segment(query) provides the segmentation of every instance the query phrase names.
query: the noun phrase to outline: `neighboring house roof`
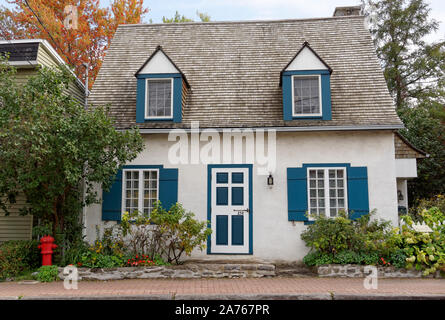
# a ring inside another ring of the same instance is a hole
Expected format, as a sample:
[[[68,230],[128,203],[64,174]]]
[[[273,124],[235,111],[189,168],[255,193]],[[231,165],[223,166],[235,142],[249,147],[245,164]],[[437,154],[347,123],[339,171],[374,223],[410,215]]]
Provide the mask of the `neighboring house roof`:
[[[49,42],[43,39],[21,39],[19,40],[0,40],[0,54],[8,53],[9,55],[8,63],[18,68],[33,68],[39,65],[47,66],[48,67],[56,65],[66,65],[65,61],[60,56],[56,51],[49,43]],[[85,90],[85,86],[77,77],[72,70],[70,70],[75,77],[77,86],[83,93]],[[44,50],[47,55],[43,54],[41,50]],[[49,56],[51,60],[46,59]]]
[[[364,16],[348,16],[313,19],[266,21],[191,23],[122,25],[118,27],[93,87],[89,103],[97,105],[110,105],[110,113],[116,120],[117,127],[123,129],[135,126],[147,129],[190,128],[191,121],[199,121],[200,127],[213,128],[273,127],[285,130],[325,130],[362,128],[375,129],[395,129],[403,126],[395,111],[394,103],[389,93],[369,32],[365,27]],[[283,102],[280,84],[280,73],[306,42],[331,69],[332,120],[283,120]],[[136,79],[134,75],[154,52],[159,45],[187,78],[191,88],[186,100],[181,124],[162,121],[153,121],[136,124]]]
[[[5,56],[3,55],[8,55],[8,62],[12,65],[19,65],[28,66],[28,60],[33,65],[37,65],[37,56],[39,47],[39,43],[36,42],[32,43],[12,43],[6,42],[4,43],[0,43],[0,55]]]
[[[404,137],[398,132],[395,132],[394,136],[395,150],[395,157],[396,159],[419,158],[424,158],[429,157],[429,154],[417,148],[413,145]]]

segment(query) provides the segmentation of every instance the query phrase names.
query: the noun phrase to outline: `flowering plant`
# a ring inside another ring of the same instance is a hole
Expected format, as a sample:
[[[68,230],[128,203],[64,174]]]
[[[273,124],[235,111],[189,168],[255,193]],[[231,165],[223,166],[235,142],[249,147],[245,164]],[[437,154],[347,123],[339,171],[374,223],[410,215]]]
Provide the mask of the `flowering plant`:
[[[127,266],[151,266],[155,265],[155,262],[149,259],[150,258],[146,255],[137,255],[133,258],[131,258],[127,260]]]

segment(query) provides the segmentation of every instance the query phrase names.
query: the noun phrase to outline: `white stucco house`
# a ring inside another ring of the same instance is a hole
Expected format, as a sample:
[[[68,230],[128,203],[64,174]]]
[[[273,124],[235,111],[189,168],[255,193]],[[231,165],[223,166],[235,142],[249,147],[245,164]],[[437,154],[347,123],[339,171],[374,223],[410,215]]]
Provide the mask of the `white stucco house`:
[[[295,20],[125,25],[118,28],[96,80],[90,98],[91,105],[109,105],[119,131],[138,126],[145,142],[145,150],[133,161],[120,170],[110,191],[103,193],[103,203],[85,209],[86,237],[92,242],[96,236],[96,228],[120,222],[122,212],[136,210],[149,214],[155,201],[159,199],[166,208],[179,201],[200,220],[208,220],[212,231],[206,250],[193,252],[192,259],[228,259],[301,260],[308,250],[299,235],[311,222],[307,212],[335,217],[341,209],[348,211],[352,219],[376,209],[376,216],[398,225],[398,206],[406,206],[406,180],[416,176],[416,158],[425,156],[397,134],[398,129],[403,128],[390,95],[363,16],[354,15],[358,10],[337,10],[333,17]]]

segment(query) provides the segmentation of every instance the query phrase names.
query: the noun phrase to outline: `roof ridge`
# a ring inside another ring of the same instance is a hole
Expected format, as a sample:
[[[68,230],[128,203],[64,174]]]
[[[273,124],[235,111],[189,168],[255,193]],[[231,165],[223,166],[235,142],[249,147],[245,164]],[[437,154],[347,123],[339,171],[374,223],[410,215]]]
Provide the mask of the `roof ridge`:
[[[127,27],[150,26],[168,26],[189,25],[206,24],[204,25],[215,24],[243,24],[266,23],[278,23],[285,22],[308,21],[333,20],[365,18],[365,16],[361,15],[354,15],[352,16],[338,16],[326,17],[310,18],[288,19],[282,19],[260,20],[251,20],[215,21],[204,22],[200,21],[196,22],[157,23],[150,23],[128,24],[120,24],[119,27]]]

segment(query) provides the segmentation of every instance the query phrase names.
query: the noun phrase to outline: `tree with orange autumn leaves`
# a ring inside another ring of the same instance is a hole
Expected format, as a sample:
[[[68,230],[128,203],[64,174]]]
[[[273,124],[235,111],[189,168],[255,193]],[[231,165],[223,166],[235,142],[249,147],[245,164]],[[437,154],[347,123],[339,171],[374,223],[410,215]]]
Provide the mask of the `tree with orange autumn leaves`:
[[[19,32],[13,32],[13,30],[1,30],[0,37],[8,39],[21,39],[25,38],[46,39],[67,63],[73,67],[79,78],[83,79],[85,71],[83,63],[89,63],[89,85],[90,89],[98,72],[115,31],[119,24],[130,24],[141,23],[141,19],[149,10],[143,6],[143,0],[112,0],[109,8],[101,8],[98,0],[10,0],[9,3],[16,5],[14,10],[5,9],[4,13],[9,20],[9,25],[13,24]],[[78,16],[75,24],[70,18],[67,23],[66,18]],[[71,6],[75,9],[70,12],[65,11]]]

